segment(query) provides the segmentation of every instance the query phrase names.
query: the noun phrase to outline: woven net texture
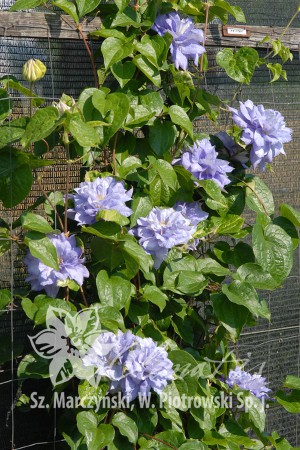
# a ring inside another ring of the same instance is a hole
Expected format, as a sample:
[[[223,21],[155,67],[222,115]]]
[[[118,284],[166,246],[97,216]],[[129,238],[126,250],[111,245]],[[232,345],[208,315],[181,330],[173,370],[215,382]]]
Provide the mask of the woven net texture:
[[[223,70],[219,68],[208,73],[205,80],[206,89],[230,101],[236,93],[236,102],[250,98],[256,103],[262,103],[265,107],[279,110],[284,116],[288,126],[294,130],[292,142],[286,146],[287,158],[280,156],[273,165],[274,171],[265,173],[263,178],[274,194],[277,210],[280,203],[288,203],[300,210],[300,183],[299,179],[300,163],[300,70],[299,55],[294,52],[294,60],[286,64],[288,82],[269,83],[271,74],[265,69],[259,69],[250,85],[238,90],[238,85],[227,77]],[[300,376],[300,252],[295,257],[295,264],[292,272],[282,288],[273,293],[261,293],[267,301],[272,315],[272,322],[260,321],[257,327],[244,331],[235,349],[241,359],[249,360],[247,370],[254,372],[263,369],[263,375],[267,377],[274,392],[288,373]],[[49,104],[64,92],[77,98],[84,87],[93,86],[93,78],[89,60],[82,41],[46,39],[17,39],[0,36],[0,77],[9,74],[21,80],[21,71],[23,63],[33,57],[41,59],[48,68],[45,78],[37,84],[38,95],[46,98]],[[0,450],[12,450],[12,439],[17,449],[31,447],[41,450],[67,448],[60,442],[61,438],[57,432],[56,413],[40,409],[24,413],[15,408],[19,393],[15,365],[5,364],[0,371]],[[266,0],[234,1],[230,3],[243,8],[249,25],[285,26],[297,7],[297,1]],[[0,345],[11,346],[12,332],[15,347],[21,342],[30,351],[27,335],[32,331],[30,323],[19,310],[5,312],[0,317]],[[15,292],[22,292],[26,275],[22,261],[23,255],[14,250],[0,258],[0,289],[13,287]],[[279,434],[286,437],[292,445],[300,445],[300,429],[299,416],[287,414],[282,408],[271,408],[267,415],[268,431],[277,430]],[[63,190],[65,186],[66,170],[58,150],[52,155],[58,163],[53,167],[43,169],[43,184],[45,191]],[[0,204],[0,217],[10,222],[17,218],[41,193],[38,186],[34,184],[26,202],[9,211],[3,211]],[[198,131],[215,132],[223,130],[228,120],[225,115],[220,117],[218,124],[213,126],[204,120],[198,120],[197,127]],[[28,112],[29,104],[27,99],[15,95],[14,106],[17,113]],[[80,182],[80,165],[73,165],[71,171],[70,185],[74,187]],[[43,391],[44,381],[34,380],[26,386],[28,390]],[[221,48],[207,48],[210,62],[214,65],[215,55]],[[1,0],[0,9],[5,11],[13,4],[14,0]],[[91,43],[95,51],[98,43]],[[299,19],[293,26],[300,25]],[[267,50],[261,50],[262,57]]]

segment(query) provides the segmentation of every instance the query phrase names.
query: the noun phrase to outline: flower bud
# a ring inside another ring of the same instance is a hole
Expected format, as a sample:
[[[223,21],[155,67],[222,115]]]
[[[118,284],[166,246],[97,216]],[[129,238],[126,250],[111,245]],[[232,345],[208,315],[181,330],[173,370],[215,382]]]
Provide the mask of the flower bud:
[[[71,109],[75,104],[75,100],[71,97],[65,94],[64,93],[59,101],[60,102],[53,102],[53,106],[57,108],[58,111],[60,116],[62,116],[63,115],[65,111],[70,111]]]
[[[40,60],[36,59],[29,59],[23,66],[22,75],[23,73],[23,78],[27,81],[32,82],[30,83],[35,82],[43,78],[46,72],[46,67]]]

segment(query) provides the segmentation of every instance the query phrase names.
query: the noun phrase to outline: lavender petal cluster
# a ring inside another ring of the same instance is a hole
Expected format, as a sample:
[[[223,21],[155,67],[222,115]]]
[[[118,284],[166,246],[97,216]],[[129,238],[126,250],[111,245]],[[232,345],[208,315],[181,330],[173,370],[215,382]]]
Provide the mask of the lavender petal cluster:
[[[180,202],[173,208],[166,208],[162,209],[155,206],[146,217],[138,219],[137,225],[133,231],[134,235],[139,239],[139,243],[148,254],[152,255],[154,262],[154,268],[159,268],[162,262],[166,259],[169,249],[175,246],[186,244],[193,239],[193,235],[196,231],[198,223],[208,217],[207,213],[203,212],[200,205],[194,203],[186,204]]]
[[[166,33],[170,33],[173,38],[170,48],[171,58],[175,65],[176,69],[182,68],[183,70],[187,70],[188,66],[188,59],[193,59],[195,65],[198,65],[199,57],[205,52],[205,48],[203,46],[204,36],[202,30],[194,28],[194,24],[191,18],[181,18],[176,12],[171,12],[171,13],[158,16],[152,28],[155,31],[161,36],[165,35]]]
[[[130,330],[124,333],[119,330],[117,335],[111,332],[105,331],[98,336],[92,345],[88,353],[82,358],[84,367],[94,366],[96,375],[104,377],[110,381],[109,392],[121,391],[123,395],[129,402],[140,396],[147,396],[152,389],[159,394],[163,391],[169,381],[173,379],[173,364],[169,358],[166,350],[162,347],[158,347],[152,338],[141,338],[132,334]]]
[[[52,234],[48,236],[50,240],[56,249],[58,257],[59,267],[59,271],[56,270],[46,265],[37,258],[31,255],[29,250],[24,258],[24,263],[26,264],[29,276],[25,280],[31,283],[32,290],[39,291],[45,289],[47,295],[55,299],[59,289],[59,284],[68,280],[74,280],[77,284],[81,286],[85,278],[89,277],[89,271],[84,265],[85,260],[82,256],[82,249],[76,246],[76,240],[74,235],[68,237],[63,233],[59,235]]]
[[[230,370],[229,374],[226,380],[227,385],[232,388],[236,385],[243,390],[249,390],[251,394],[255,396],[260,399],[268,398],[268,394],[271,390],[267,386],[266,379],[259,374],[255,374],[251,375],[249,372],[243,371],[240,367],[236,367],[234,370]]]
[[[213,180],[222,190],[226,184],[230,184],[230,180],[226,174],[231,172],[235,169],[229,165],[228,161],[218,158],[218,154],[208,139],[204,139],[200,141],[196,141],[192,147],[187,148],[187,151],[182,154],[180,158],[174,160],[172,164],[179,164],[186,168],[193,176],[199,180]]]
[[[292,137],[292,130],[286,126],[284,118],[280,112],[269,109],[265,109],[263,105],[255,106],[251,100],[248,100],[244,103],[240,102],[240,109],[229,108],[233,115],[233,120],[237,125],[243,129],[242,140],[246,145],[252,145],[250,153],[250,161],[254,168],[258,167],[263,172],[267,163],[271,163],[274,157],[284,153],[283,144],[291,141]]]
[[[187,203],[189,202],[177,201],[173,207],[176,211],[180,212],[184,217],[190,221],[192,225],[196,226],[202,221],[208,218],[209,214],[207,212],[203,211],[199,202],[195,202]]]
[[[124,216],[129,217],[132,213],[132,211],[125,203],[132,200],[132,194],[133,188],[127,191],[126,190],[123,182],[115,180],[113,177],[107,177],[105,178],[97,178],[91,182],[84,182],[80,183],[79,187],[75,189],[75,194],[70,194],[68,198],[72,199],[74,202],[74,208],[68,210],[69,217],[77,221],[79,225],[90,225],[96,222],[96,217],[100,210],[115,210]]]

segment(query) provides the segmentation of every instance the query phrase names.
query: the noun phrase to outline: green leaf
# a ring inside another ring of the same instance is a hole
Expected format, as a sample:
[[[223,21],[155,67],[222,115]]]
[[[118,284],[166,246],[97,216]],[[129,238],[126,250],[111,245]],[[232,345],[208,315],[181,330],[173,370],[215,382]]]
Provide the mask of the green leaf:
[[[134,57],[132,61],[141,71],[156,87],[160,87],[161,85],[161,78],[159,70],[145,57],[143,55],[139,54]]]
[[[76,0],[76,2],[79,14],[79,17],[82,17],[91,12],[95,9],[97,8],[101,1],[102,0]]]
[[[120,12],[122,12],[127,6],[130,1],[131,0],[114,0],[114,2],[117,6]]]
[[[0,163],[0,200],[2,200],[4,207],[11,208],[17,205],[26,198],[29,193],[30,192],[33,180],[31,168],[27,163],[28,160],[26,155],[22,152],[17,152],[13,149],[1,152]]]
[[[276,394],[276,399],[278,403],[284,407],[284,409],[291,413],[300,413],[300,390],[293,390],[290,394],[286,394],[286,393],[282,391],[278,391]]]
[[[196,440],[188,439],[187,441],[178,448],[178,450],[207,450],[208,448],[205,444],[198,440]]]
[[[167,295],[162,292],[158,287],[154,286],[146,285],[143,290],[143,297],[150,301],[152,303],[158,306],[161,312],[163,311],[165,307],[168,300],[168,299]]]
[[[158,119],[152,124],[154,125],[149,127],[149,143],[151,147],[158,156],[163,156],[174,144],[178,133],[176,127],[169,121],[162,122]]]
[[[276,81],[281,77],[284,79],[288,79],[286,77],[286,71],[285,71],[280,63],[274,63],[276,64],[270,63],[268,65],[267,63],[267,67],[271,72],[273,77],[270,82],[272,83]]]
[[[75,22],[77,25],[79,22],[79,18],[78,16],[76,7],[72,1],[66,0],[52,0],[52,5],[60,8],[61,9],[72,18]]]
[[[128,438],[129,442],[134,443],[136,443],[138,439],[138,429],[136,423],[129,417],[125,414],[121,412],[114,414],[112,421],[112,424],[119,429],[120,433],[124,436]]]
[[[131,61],[127,61],[123,63],[120,61],[118,61],[111,66],[111,70],[114,76],[117,80],[122,88],[132,79],[136,70],[136,67]]]
[[[214,3],[214,7],[220,8],[226,11],[232,15],[237,21],[242,22],[246,22],[246,19],[244,14],[241,8],[237,6],[233,6],[223,0],[215,0]]]
[[[140,245],[133,241],[126,241],[119,244],[122,249],[125,259],[125,263],[126,261],[126,257],[129,256],[135,261],[144,273],[145,275],[149,274],[150,271],[153,265],[153,260],[151,256],[146,253]]]
[[[118,27],[129,27],[131,26],[135,28],[140,28],[141,24],[141,15],[130,6],[128,6],[121,12],[119,11],[114,17],[113,21],[109,24],[111,28]],[[150,28],[152,24],[148,23],[146,24],[147,27]]]
[[[289,389],[296,389],[300,391],[300,378],[296,376],[290,375],[288,375],[285,380],[283,384],[283,386]]]
[[[235,304],[228,300],[226,296],[222,294],[215,294],[211,296],[211,298],[215,315],[221,321],[223,325],[228,331],[233,341],[237,340],[242,330],[248,319],[249,315],[249,311],[245,306]]]
[[[100,137],[94,127],[88,123],[83,122],[79,114],[72,114],[69,124],[69,130],[75,139],[81,146],[86,147],[90,147],[97,146],[100,141]]]
[[[98,422],[96,414],[92,411],[83,411],[78,413],[76,417],[77,425],[79,432],[84,435],[87,439],[90,442],[91,438],[95,432],[96,428],[97,428]]]
[[[26,10],[35,8],[45,3],[45,0],[16,0],[16,2],[11,6],[9,11],[13,12],[14,11]]]
[[[127,95],[119,92],[108,94],[105,98],[105,94],[99,90],[93,93],[92,101],[94,106],[102,115],[105,120],[110,126],[104,127],[103,134],[103,138],[102,145],[105,145],[109,140],[123,125],[127,116],[129,109],[130,105],[130,101]]]
[[[214,253],[219,260],[223,263],[227,264],[231,264],[238,267],[249,262],[255,262],[255,257],[251,246],[243,242],[239,242],[232,250],[228,243],[220,241],[215,244],[214,249]]]
[[[147,440],[140,448],[140,450],[149,449],[154,450],[165,450],[176,449],[183,443],[185,439],[182,433],[174,430],[164,431],[154,435],[154,439]]]
[[[204,180],[197,183],[205,190],[201,193],[205,202],[209,208],[215,210],[228,212],[228,204],[227,200],[219,187],[214,181],[210,180]]]
[[[142,91],[141,91],[139,95],[139,101],[143,107],[144,106],[148,111],[150,111],[156,115],[160,114],[163,108],[164,104],[163,98],[159,92],[153,91],[147,89]]]
[[[123,161],[121,165],[118,169],[119,175],[121,178],[126,179],[127,176],[137,171],[135,170],[143,165],[140,159],[134,156],[130,156]]]
[[[1,126],[0,145],[0,149],[4,148],[5,147],[9,144],[13,143],[19,140],[23,135],[25,131],[26,126],[28,122],[28,118],[23,117],[13,120],[10,121],[9,124],[5,124]]]
[[[50,106],[42,109],[38,109],[29,122],[23,135],[21,139],[21,143],[24,148],[26,148],[32,143],[40,140],[48,136],[56,127],[59,116],[58,110],[54,107]]]
[[[272,193],[268,187],[259,177],[253,176],[249,176],[243,184],[246,185],[246,203],[248,207],[252,210],[256,212],[262,212],[270,215],[274,214],[275,207]]]
[[[171,196],[170,188],[165,184],[163,180],[160,176],[156,176],[150,185],[150,195],[152,202],[153,206],[162,206],[168,204],[169,200],[170,200]]]
[[[54,230],[52,228],[46,219],[39,215],[27,212],[23,214],[22,213],[21,220],[23,229],[38,231],[38,232],[47,234],[49,233],[53,233]]]
[[[300,212],[296,210],[291,206],[287,204],[281,204],[280,207],[279,206],[281,216],[285,217],[297,227],[300,227]]]
[[[265,428],[266,416],[265,410],[263,402],[252,394],[244,394],[244,398],[245,404],[246,406],[248,401],[249,402],[250,407],[248,407],[248,412],[249,418],[253,425],[258,428],[259,431],[263,432]]]
[[[4,89],[0,88],[0,120],[2,120],[6,118],[7,116],[11,114],[12,109],[12,100],[9,96],[8,92]],[[2,131],[2,126],[1,129]]]
[[[273,221],[274,224],[279,226],[291,237],[293,244],[293,248],[295,249],[298,247],[299,243],[299,235],[297,230],[293,223],[285,217],[279,216],[280,217],[276,217]]]
[[[20,83],[18,81],[15,77],[6,75],[1,78],[0,77],[0,82],[3,84],[6,89],[13,89],[18,91],[27,97],[31,98],[33,106],[39,106],[44,103],[44,99],[43,99],[39,97],[35,94],[31,92],[31,90],[26,88]]]
[[[33,302],[28,298],[23,298],[21,304],[24,311],[28,318],[35,322],[35,325],[41,325],[46,323],[47,313],[49,307],[57,308],[61,310],[69,312],[76,311],[76,307],[70,302],[66,302],[65,300],[51,298],[46,295],[41,294],[36,296]]]
[[[98,419],[96,414],[92,411],[83,411],[78,413],[76,417],[78,429],[82,435],[84,435],[88,444],[88,450],[98,450],[107,446],[113,441],[115,434],[114,430],[112,426],[113,425],[101,424],[98,427]]]
[[[135,48],[152,64],[159,69],[163,62],[163,57],[166,45],[164,38],[158,35],[152,36],[146,34],[142,37],[141,42],[136,42]]]
[[[205,361],[199,361],[194,358],[191,354],[184,350],[171,350],[168,355],[169,359],[173,362],[174,366],[174,370],[176,374],[176,378],[185,378],[189,377],[193,378],[198,379],[199,377],[204,378],[208,377],[211,373],[209,364]]]
[[[256,223],[253,228],[252,240],[253,242],[253,249],[256,259],[263,269],[270,273],[275,280],[279,283],[282,283],[289,274],[293,265],[293,243],[291,238],[282,228],[274,224],[270,224],[264,227],[260,224]]]
[[[265,318],[270,319],[270,313],[267,306],[266,302],[264,300],[260,300],[256,291],[252,285],[246,282],[237,280],[228,285],[224,284],[222,286],[222,291],[227,297],[230,301],[239,305],[245,306],[253,315]]]
[[[125,43],[124,40],[114,37],[109,37],[104,40],[101,46],[101,51],[103,55],[105,67],[106,71],[114,64],[120,61],[128,56],[132,53],[133,47],[131,43]]]
[[[59,271],[59,261],[56,249],[55,247],[48,237],[46,237],[42,234],[34,231],[30,231],[32,232],[27,233],[24,239],[25,243],[29,248],[31,255],[37,258],[47,266]]]
[[[5,289],[1,289],[0,292],[0,315],[2,315],[6,310],[7,305],[11,302],[12,299],[10,291]]]
[[[111,306],[102,306],[98,308],[99,315],[102,326],[114,332],[115,333],[117,333],[119,329],[120,329],[125,332],[125,330],[123,318],[121,313],[115,308]]]
[[[131,227],[133,227],[136,225],[137,221],[140,217],[146,217],[149,213],[153,207],[151,200],[148,195],[144,194],[136,194],[133,198],[132,204],[131,207],[133,211],[133,213],[130,218],[131,220]]]
[[[96,280],[96,284],[99,298],[102,305],[111,306],[119,310],[126,306],[132,295],[134,291],[133,285],[127,280],[118,275],[114,275],[110,278],[105,270],[101,270],[97,275]]]
[[[204,289],[208,283],[205,277],[200,273],[193,272],[193,271],[184,270],[179,273],[175,283],[175,289],[184,294],[189,295],[198,296]]]
[[[49,360],[41,357],[36,354],[27,354],[18,365],[17,375],[21,380],[29,378],[36,379],[49,378]]]
[[[92,406],[96,406],[97,405],[97,401],[101,400],[106,394],[108,389],[108,384],[106,383],[101,382],[96,386],[91,385],[88,380],[84,380],[79,383],[78,388],[78,393],[80,397],[81,402],[80,402],[83,406],[84,407],[88,408]]]
[[[251,440],[241,426],[234,422],[230,420],[222,424],[218,431],[221,435],[225,437],[231,442],[233,442],[240,445],[240,446],[244,446],[247,448],[254,448],[255,441]]]
[[[228,76],[236,81],[242,83],[249,84],[252,77],[254,73],[255,68],[258,62],[259,58],[258,52],[254,49],[249,47],[243,47],[235,52],[231,49],[227,48],[217,53],[216,58],[217,63],[220,67],[224,68]]]
[[[184,109],[177,105],[172,105],[169,109],[169,115],[173,123],[180,126],[183,130],[187,132],[189,136],[193,139],[193,125]]]
[[[158,160],[153,157],[149,156],[148,158],[153,167],[158,173],[162,180],[164,184],[171,188],[171,189],[176,190],[178,187],[177,175],[172,165],[166,161],[161,159],[158,159]]]
[[[88,227],[82,227],[82,231],[105,239],[110,239],[116,241],[117,241],[117,236],[121,229],[121,227],[117,224],[113,222],[110,222],[100,221]]]
[[[226,235],[234,234],[240,231],[242,226],[243,226],[244,220],[243,218],[238,215],[228,214],[227,216],[221,217],[213,217],[212,216],[211,221],[214,227],[213,231],[215,234]]]
[[[237,271],[237,274],[240,280],[245,281],[250,284],[257,289],[268,290],[272,290],[279,286],[278,282],[272,277],[270,273],[266,272],[259,264],[251,263],[247,263],[240,266]]]
[[[200,258],[196,260],[196,263],[197,271],[201,272],[205,274],[212,274],[218,276],[225,276],[230,274],[230,270],[220,264],[215,260],[211,258],[207,258],[200,259]]]
[[[114,241],[110,240],[103,239],[99,237],[95,237],[91,243],[91,249],[96,262],[102,264],[106,267],[111,271],[121,265],[124,261],[121,249],[119,247]]]
[[[130,220],[126,217],[122,215],[116,210],[101,210],[97,213],[96,218],[96,220],[101,220],[101,219],[108,222],[114,222],[118,224],[119,225],[124,226],[128,224]]]

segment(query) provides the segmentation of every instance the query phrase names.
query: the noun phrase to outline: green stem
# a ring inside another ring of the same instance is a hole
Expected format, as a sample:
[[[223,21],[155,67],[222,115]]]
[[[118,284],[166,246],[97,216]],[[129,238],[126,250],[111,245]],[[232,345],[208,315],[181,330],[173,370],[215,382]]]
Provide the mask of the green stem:
[[[288,30],[300,11],[300,4],[299,4],[296,10],[296,11],[287,25],[282,32],[279,38],[280,40]]]
[[[30,118],[32,117],[33,105],[33,101],[32,96],[33,98],[33,92],[34,82],[30,82],[30,89],[29,87],[30,93],[30,99],[29,112]]]
[[[64,231],[65,235],[68,235],[68,195],[70,187],[70,164],[69,159],[70,161],[69,145],[68,134],[65,130],[63,140],[65,146],[66,154],[66,163],[67,167],[66,180],[66,187],[65,204],[65,208],[64,227]]]

